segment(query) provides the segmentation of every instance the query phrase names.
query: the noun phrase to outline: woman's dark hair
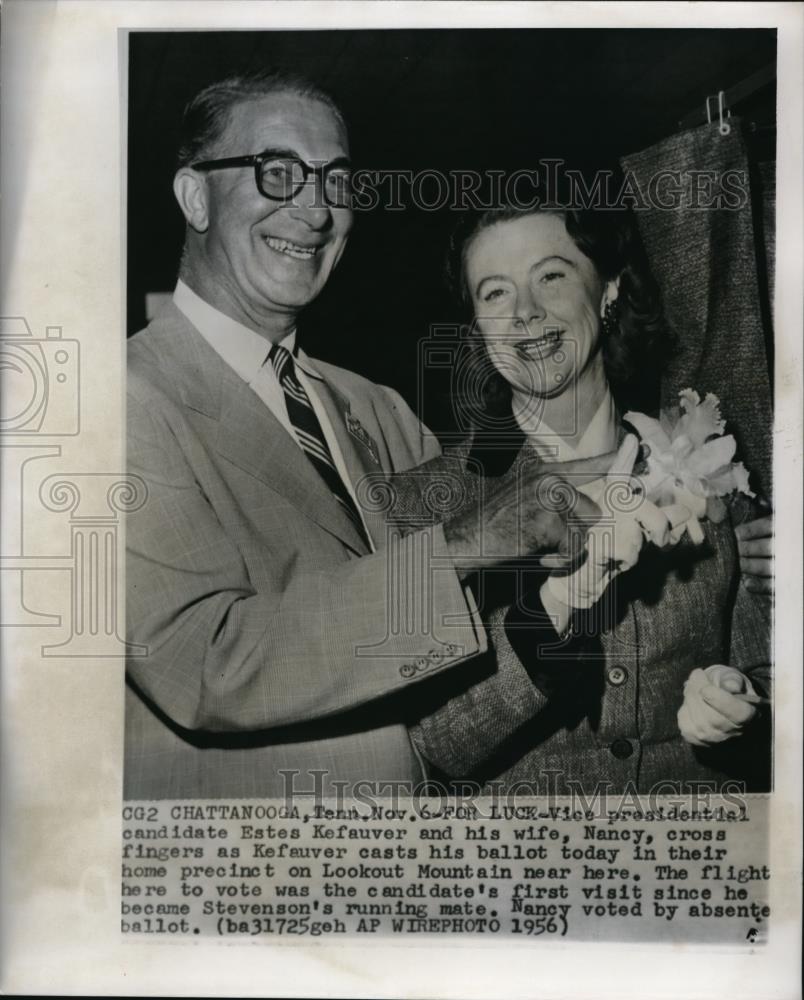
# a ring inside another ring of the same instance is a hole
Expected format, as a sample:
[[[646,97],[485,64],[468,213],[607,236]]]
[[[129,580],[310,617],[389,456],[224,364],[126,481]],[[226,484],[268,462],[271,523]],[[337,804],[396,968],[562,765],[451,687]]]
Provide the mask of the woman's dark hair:
[[[324,103],[345,127],[343,116],[334,99],[316,84],[301,75],[280,70],[260,70],[232,75],[211,84],[196,94],[184,108],[176,165],[178,169],[208,157],[226,129],[232,108],[241,102],[281,93],[291,93]],[[256,153],[260,150],[244,150],[243,154]]]
[[[603,281],[620,278],[617,304],[617,323],[611,335],[603,334],[602,351],[606,374],[618,404],[632,407],[647,405],[658,386],[659,377],[673,349],[673,337],[665,323],[658,286],[651,273],[632,212],[626,209],[571,209],[543,207],[524,209],[507,206],[463,215],[450,239],[446,270],[449,285],[464,311],[463,319],[469,323],[472,313],[471,299],[465,276],[466,255],[475,237],[482,231],[496,224],[543,212],[564,218],[567,231],[580,251],[591,260]],[[510,409],[510,388],[501,375],[489,374],[489,363],[479,336],[469,340],[478,362],[484,369],[484,402],[492,415]]]

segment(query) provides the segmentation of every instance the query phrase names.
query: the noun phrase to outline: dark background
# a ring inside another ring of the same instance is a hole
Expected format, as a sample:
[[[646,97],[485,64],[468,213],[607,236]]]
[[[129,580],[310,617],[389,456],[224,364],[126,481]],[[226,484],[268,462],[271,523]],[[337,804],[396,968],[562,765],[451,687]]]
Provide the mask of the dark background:
[[[128,334],[145,324],[145,292],[173,290],[183,235],[183,220],[171,194],[176,138],[183,105],[202,86],[235,70],[278,66],[303,72],[330,91],[346,113],[356,166],[377,169],[512,169],[535,166],[540,157],[561,157],[579,167],[612,168],[620,155],[637,151],[679,130],[679,120],[703,107],[707,96],[730,88],[763,67],[775,63],[776,33],[772,30],[563,29],[485,30],[433,30],[132,33],[129,37]],[[449,212],[425,212],[411,207],[403,212],[358,212],[347,252],[323,294],[304,315],[299,331],[309,354],[344,365],[403,392],[413,406],[417,404],[417,342],[428,335],[431,324],[455,321],[459,314],[445,291],[442,275],[445,244],[454,216]],[[775,84],[769,83],[733,109],[753,127],[748,140],[767,147],[775,112]]]

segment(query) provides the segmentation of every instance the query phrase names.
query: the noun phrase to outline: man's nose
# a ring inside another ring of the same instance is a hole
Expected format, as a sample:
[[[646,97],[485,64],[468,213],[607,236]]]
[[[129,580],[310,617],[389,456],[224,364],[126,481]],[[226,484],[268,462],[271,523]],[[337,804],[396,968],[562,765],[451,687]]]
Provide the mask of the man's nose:
[[[327,229],[331,224],[332,220],[331,209],[325,198],[322,178],[319,176],[314,178],[310,177],[293,199],[291,210],[294,216],[302,220],[311,228],[317,230]]]

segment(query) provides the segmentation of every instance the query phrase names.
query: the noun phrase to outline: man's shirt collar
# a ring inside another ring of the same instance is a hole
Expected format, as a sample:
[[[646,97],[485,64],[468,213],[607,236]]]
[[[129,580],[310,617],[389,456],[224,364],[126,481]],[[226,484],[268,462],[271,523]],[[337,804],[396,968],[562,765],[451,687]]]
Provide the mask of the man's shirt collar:
[[[267,360],[271,345],[264,337],[218,310],[203,299],[179,278],[173,297],[176,306],[228,365],[249,385],[256,376]],[[296,334],[295,329],[279,343],[295,356],[296,363],[307,373],[317,378],[322,378],[302,352],[296,352]]]

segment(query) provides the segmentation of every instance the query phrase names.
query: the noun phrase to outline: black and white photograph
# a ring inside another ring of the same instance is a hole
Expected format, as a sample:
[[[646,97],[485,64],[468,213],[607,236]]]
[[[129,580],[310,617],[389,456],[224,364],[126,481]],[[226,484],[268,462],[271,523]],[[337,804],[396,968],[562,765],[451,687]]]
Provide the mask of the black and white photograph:
[[[128,658],[126,794],[133,799],[279,796],[318,779],[323,795],[350,784],[460,779],[531,785],[534,794],[653,789],[732,780],[753,791],[770,791],[771,414],[775,100],[775,32],[770,31],[496,31],[132,34],[129,38],[129,327],[140,330],[129,340],[128,469],[146,483],[147,501],[128,518],[127,621],[129,642],[149,652]],[[575,61],[578,70],[560,91],[543,85]]]
[[[23,708],[4,735],[7,760],[32,708],[53,736],[67,787],[84,803],[71,832],[75,850],[102,836],[69,898],[53,867],[39,915],[92,910],[106,959],[91,973],[75,951],[67,966],[74,991],[231,995],[340,996],[795,996],[791,969],[770,959],[800,950],[800,791],[800,578],[801,350],[800,124],[788,100],[801,76],[801,10],[779,3],[764,21],[742,4],[670,6],[653,20],[633,4],[570,4],[576,19],[539,4],[99,4],[109,21],[79,2],[13,9],[28,41],[4,62],[4,130],[26,151],[4,170],[3,368],[4,650],[21,664],[3,699]],[[14,891],[39,901],[37,843],[14,836],[2,854]],[[24,811],[35,784],[35,754],[5,779],[4,804]],[[39,199],[62,176],[58,221],[49,252]],[[102,68],[77,59],[82,26],[105,46]],[[56,721],[73,676],[82,716],[73,730]],[[388,976],[402,949],[432,957]],[[15,963],[11,983],[47,988]],[[635,957],[626,983],[616,971],[625,948]],[[36,84],[29,66],[56,45]],[[332,976],[317,964],[350,955]],[[46,257],[36,281],[23,261]],[[27,110],[54,99],[42,121]]]

